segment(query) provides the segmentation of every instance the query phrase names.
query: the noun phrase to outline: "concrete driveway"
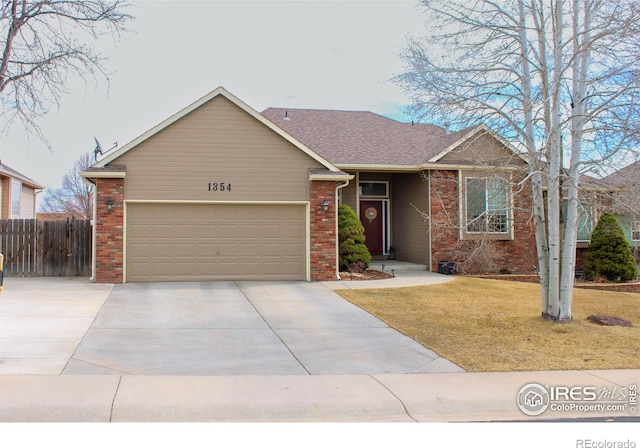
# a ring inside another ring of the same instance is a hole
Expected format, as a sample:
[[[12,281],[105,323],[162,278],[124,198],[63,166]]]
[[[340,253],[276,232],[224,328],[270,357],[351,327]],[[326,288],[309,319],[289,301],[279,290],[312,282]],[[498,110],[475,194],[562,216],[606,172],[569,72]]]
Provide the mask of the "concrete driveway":
[[[229,282],[98,285],[83,279],[12,279],[5,279],[5,287],[0,299],[0,374],[143,375],[279,375],[384,374],[458,372],[462,369],[387,326],[383,322],[341,298],[324,284],[300,282]]]

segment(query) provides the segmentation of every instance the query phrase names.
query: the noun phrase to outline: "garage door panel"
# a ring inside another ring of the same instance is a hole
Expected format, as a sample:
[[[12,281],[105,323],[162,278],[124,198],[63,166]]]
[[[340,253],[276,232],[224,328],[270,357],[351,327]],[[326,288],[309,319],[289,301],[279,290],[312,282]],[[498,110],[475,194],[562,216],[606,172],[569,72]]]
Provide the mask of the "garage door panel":
[[[182,281],[243,279],[252,280],[305,280],[307,271],[306,250],[306,207],[302,205],[260,204],[128,204],[127,215],[127,281]]]
[[[284,235],[287,236],[295,237],[299,237],[305,233],[304,229],[300,229],[299,225],[293,224],[289,224],[287,223],[283,225]]]
[[[235,239],[239,237],[239,235],[238,224],[233,225],[227,224],[225,225],[221,225],[219,228],[219,238],[228,238]]]
[[[153,238],[173,238],[173,226],[169,225],[159,224],[155,223],[155,226],[153,222],[148,222],[146,226],[150,226],[152,230],[152,234],[151,234]]]
[[[219,243],[218,247],[216,252],[219,257],[228,257],[235,258],[239,251],[239,244]]]
[[[174,245],[175,251],[172,256],[179,257],[185,257],[192,260],[194,254],[197,250],[196,246],[192,243],[178,243]]]
[[[192,224],[178,224],[173,227],[174,233],[174,237],[192,238],[196,231],[196,226]]]
[[[151,247],[152,256],[157,260],[164,258],[171,258],[173,255],[173,244],[165,244],[157,243]]]
[[[263,255],[266,257],[281,257],[283,254],[282,245],[280,244],[264,244],[263,249]]]
[[[215,243],[208,242],[206,243],[199,242],[197,246],[196,253],[197,256],[202,259],[215,256],[217,247]]]

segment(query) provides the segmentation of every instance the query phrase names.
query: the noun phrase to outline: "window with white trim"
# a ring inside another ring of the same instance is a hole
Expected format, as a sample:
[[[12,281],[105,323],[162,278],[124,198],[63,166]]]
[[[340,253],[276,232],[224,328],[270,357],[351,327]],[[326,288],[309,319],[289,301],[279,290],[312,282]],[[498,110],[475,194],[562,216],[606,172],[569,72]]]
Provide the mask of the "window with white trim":
[[[510,225],[509,220],[509,185],[506,180],[497,178],[483,178],[465,177],[466,233],[487,233],[508,234]]]
[[[632,241],[640,241],[640,221],[634,221],[632,224]]]
[[[591,206],[583,202],[579,202],[578,207],[578,222],[577,241],[582,242],[589,242],[594,228],[594,214]],[[566,225],[567,214],[566,211],[568,208],[568,199],[563,199],[563,206],[565,211],[564,216],[564,224]]]
[[[22,186],[22,182],[16,179],[12,179],[11,184],[11,213],[12,217],[20,217],[21,206]]]
[[[389,183],[386,181],[364,181],[359,183],[359,192],[361,197],[384,198],[389,197],[388,191],[388,187]]]

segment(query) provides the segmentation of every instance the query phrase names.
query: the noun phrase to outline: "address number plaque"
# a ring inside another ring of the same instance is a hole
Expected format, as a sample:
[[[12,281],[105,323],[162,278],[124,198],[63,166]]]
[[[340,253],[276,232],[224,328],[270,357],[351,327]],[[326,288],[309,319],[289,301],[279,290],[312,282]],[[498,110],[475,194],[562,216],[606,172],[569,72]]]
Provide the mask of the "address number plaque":
[[[231,190],[231,183],[225,182],[212,182],[208,183],[208,191],[215,192],[230,192]]]

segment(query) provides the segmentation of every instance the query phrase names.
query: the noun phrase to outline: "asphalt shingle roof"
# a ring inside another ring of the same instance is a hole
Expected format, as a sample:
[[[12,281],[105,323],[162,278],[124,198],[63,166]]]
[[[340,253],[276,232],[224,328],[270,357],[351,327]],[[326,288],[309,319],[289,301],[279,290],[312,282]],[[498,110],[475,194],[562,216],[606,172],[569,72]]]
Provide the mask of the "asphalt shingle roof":
[[[624,187],[631,188],[640,186],[640,160],[626,166],[604,178],[604,181],[615,187]]]
[[[265,117],[331,163],[338,165],[374,165],[413,166],[424,164],[458,140],[470,130],[449,133],[444,129],[434,125],[402,123],[371,112],[303,109],[269,108],[261,113]]]

